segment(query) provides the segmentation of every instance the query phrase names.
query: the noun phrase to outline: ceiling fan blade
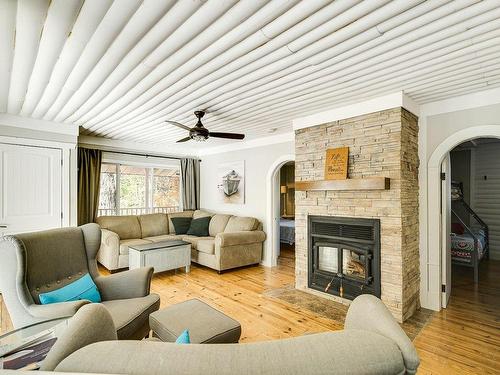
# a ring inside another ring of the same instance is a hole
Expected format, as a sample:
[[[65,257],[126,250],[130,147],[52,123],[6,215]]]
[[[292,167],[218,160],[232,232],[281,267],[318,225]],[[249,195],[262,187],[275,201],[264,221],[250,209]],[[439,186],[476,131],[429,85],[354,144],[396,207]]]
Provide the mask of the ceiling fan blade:
[[[178,122],[168,120],[164,121],[166,122],[181,128],[185,130],[189,131],[192,130],[188,127]]]
[[[245,135],[243,134],[232,133],[214,132],[210,132],[209,135],[211,137],[219,138],[236,139],[241,140],[245,138]]]
[[[176,143],[180,143],[185,142],[190,140],[192,138],[189,136],[187,137],[186,137],[177,141],[176,142]]]

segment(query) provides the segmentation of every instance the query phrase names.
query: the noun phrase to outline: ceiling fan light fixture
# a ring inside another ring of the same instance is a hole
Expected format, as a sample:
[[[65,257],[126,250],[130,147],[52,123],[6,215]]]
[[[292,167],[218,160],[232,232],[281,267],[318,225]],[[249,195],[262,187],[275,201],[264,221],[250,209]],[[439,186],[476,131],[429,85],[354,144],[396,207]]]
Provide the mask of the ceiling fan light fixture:
[[[192,134],[192,139],[198,142],[203,142],[207,140],[208,139],[204,136],[199,134],[194,134],[193,136]]]

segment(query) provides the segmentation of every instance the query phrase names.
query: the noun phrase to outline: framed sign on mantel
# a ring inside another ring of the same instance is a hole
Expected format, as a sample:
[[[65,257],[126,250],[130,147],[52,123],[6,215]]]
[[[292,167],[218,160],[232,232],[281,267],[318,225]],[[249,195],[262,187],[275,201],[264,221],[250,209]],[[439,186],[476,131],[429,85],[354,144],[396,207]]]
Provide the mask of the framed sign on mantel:
[[[347,147],[340,147],[342,148],[327,149],[326,153],[325,166],[325,180],[343,180],[347,179],[349,148]]]

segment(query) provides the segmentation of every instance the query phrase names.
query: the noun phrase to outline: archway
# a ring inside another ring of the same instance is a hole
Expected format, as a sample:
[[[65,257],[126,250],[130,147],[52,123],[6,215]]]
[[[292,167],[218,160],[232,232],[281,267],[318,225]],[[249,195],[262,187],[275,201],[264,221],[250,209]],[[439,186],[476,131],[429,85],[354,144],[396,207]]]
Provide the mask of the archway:
[[[433,152],[427,164],[427,230],[426,259],[425,266],[421,271],[421,278],[425,281],[428,306],[436,310],[440,310],[442,306],[441,295],[442,281],[443,277],[442,272],[443,263],[442,258],[442,244],[440,240],[441,200],[441,164],[448,153],[455,147],[460,144],[469,140],[480,138],[500,138],[500,125],[482,125],[468,128],[455,133],[443,141]]]
[[[277,257],[279,246],[279,207],[280,203],[279,194],[280,183],[279,182],[279,171],[282,166],[288,162],[295,161],[295,155],[291,154],[287,154],[282,156],[273,162],[267,173],[266,182],[267,201],[266,202],[266,217],[268,225],[266,247],[266,254],[267,256],[264,262],[273,267],[277,265]]]

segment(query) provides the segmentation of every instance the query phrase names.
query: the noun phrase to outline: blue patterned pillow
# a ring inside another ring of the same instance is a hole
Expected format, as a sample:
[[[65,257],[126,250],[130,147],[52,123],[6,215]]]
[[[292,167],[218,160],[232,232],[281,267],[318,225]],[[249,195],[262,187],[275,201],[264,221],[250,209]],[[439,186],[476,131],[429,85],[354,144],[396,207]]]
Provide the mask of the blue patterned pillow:
[[[90,275],[88,273],[79,279],[59,289],[49,292],[40,294],[39,297],[41,304],[48,304],[62,302],[81,300],[88,300],[92,302],[101,302],[101,297],[96,285]]]

